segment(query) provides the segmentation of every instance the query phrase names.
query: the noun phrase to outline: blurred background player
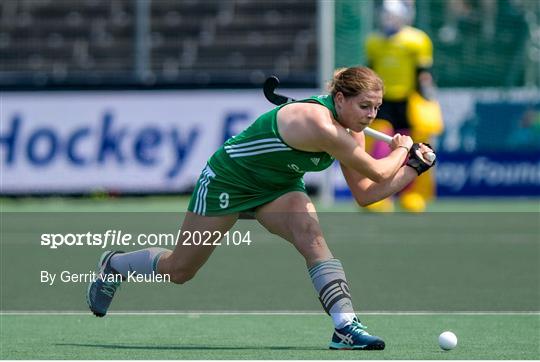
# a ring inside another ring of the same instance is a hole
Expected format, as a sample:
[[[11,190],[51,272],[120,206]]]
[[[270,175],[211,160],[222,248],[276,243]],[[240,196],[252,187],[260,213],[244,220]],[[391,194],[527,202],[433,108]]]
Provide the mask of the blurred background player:
[[[421,30],[410,26],[414,18],[414,3],[409,1],[393,0],[384,0],[381,9],[380,30],[369,35],[365,43],[365,51],[368,64],[383,80],[385,84],[384,100],[376,121],[373,124],[373,128],[391,135],[397,132],[410,135],[417,142],[429,143],[433,136],[439,135],[443,131],[442,116],[439,105],[435,100],[435,88],[430,70],[433,62],[433,47],[429,36]],[[436,190],[433,170],[418,178],[400,194],[400,204],[403,209],[414,212],[425,211],[427,201],[434,199]],[[385,156],[389,150],[384,143],[369,139],[366,144],[366,148],[376,159]],[[366,208],[372,211],[394,211],[393,199],[385,199]]]

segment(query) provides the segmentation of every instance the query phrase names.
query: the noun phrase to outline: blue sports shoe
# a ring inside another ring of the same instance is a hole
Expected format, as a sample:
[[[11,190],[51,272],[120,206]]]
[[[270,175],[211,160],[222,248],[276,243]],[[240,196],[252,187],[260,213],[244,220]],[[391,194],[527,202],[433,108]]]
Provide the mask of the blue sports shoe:
[[[118,251],[105,251],[102,255],[98,263],[98,272],[95,281],[89,283],[86,297],[88,305],[93,314],[99,317],[105,316],[117,289],[125,278],[110,266],[110,261],[112,256],[124,252]]]
[[[386,347],[384,341],[378,337],[372,336],[364,330],[368,327],[363,326],[359,320],[356,317],[351,324],[341,329],[335,329],[329,348],[335,350],[382,350]]]

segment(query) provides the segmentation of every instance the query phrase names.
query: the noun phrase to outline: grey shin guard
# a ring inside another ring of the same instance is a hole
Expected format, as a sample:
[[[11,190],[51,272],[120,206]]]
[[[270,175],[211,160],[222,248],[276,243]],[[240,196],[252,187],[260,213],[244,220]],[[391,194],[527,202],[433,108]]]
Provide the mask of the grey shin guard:
[[[348,284],[340,261],[336,259],[330,259],[319,264],[309,269],[309,273],[312,280],[313,284],[319,295],[319,299],[324,309],[332,318],[337,328],[341,328],[352,321],[355,316]]]

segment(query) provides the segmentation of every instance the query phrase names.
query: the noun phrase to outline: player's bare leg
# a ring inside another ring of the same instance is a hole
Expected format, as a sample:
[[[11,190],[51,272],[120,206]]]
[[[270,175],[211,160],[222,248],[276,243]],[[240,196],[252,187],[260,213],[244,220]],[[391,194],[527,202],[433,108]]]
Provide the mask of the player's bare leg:
[[[308,196],[302,192],[290,192],[271,202],[257,209],[256,216],[257,220],[270,232],[279,236],[292,243],[300,253],[304,256],[307,266],[311,267],[323,261],[334,258],[324,239],[317,215],[315,207]]]
[[[172,282],[182,284],[193,278],[196,273],[208,259],[216,246],[196,245],[184,245],[190,242],[184,244],[185,238],[197,231],[201,233],[208,231],[212,233],[217,232],[223,234],[231,228],[238,218],[237,214],[214,217],[203,216],[187,211],[182,227],[181,240],[177,240],[177,244],[173,252],[164,248],[153,247],[127,253],[108,251],[103,254],[99,262],[99,275],[103,276],[90,283],[87,292],[87,302],[91,310],[96,316],[103,317],[107,312],[116,291],[122,280],[128,278],[130,274],[137,275],[151,275],[155,274],[168,275]]]
[[[314,205],[306,194],[301,192],[292,192],[284,195],[270,203],[257,209],[256,218],[270,232],[280,236],[292,243],[305,259],[311,279],[325,310],[332,318],[335,328],[330,345],[330,349],[384,349],[385,343],[378,337],[370,336],[357,318],[353,309],[351,297],[343,268],[340,261],[334,258],[328,247],[321,230]]]
[[[204,264],[208,259],[216,246],[196,245],[184,245],[183,241],[196,231],[203,233],[206,231],[211,232],[214,236],[214,232],[224,234],[231,229],[238,219],[238,214],[234,214],[214,217],[202,216],[191,212],[187,212],[182,227],[183,240],[178,240],[174,251],[162,254],[157,265],[157,272],[161,274],[169,274],[172,282],[182,284],[193,278],[196,273]]]

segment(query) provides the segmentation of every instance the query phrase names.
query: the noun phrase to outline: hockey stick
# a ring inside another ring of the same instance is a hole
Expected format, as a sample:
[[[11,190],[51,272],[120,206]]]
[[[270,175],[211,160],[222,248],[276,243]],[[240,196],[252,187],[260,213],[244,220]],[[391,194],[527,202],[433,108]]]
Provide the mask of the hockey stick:
[[[275,92],[280,83],[279,79],[273,75],[267,78],[263,86],[263,91],[266,98],[270,102],[275,105],[281,105],[290,102],[294,101],[294,99]],[[366,127],[363,131],[366,135],[389,144],[392,142],[392,137],[388,135],[373,129]],[[428,161],[432,162],[436,159],[436,155],[432,152],[425,153],[425,157]]]

